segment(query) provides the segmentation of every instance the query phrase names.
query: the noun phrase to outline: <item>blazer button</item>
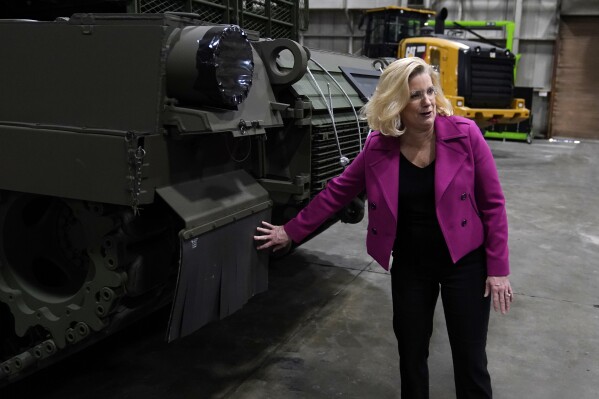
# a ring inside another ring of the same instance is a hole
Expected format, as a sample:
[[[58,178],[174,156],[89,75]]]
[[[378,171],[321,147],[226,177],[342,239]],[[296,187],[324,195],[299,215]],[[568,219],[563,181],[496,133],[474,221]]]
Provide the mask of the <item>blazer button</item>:
[[[369,202],[370,208],[370,209],[375,210],[377,206],[376,207],[376,203],[372,202],[370,204]]]
[[[466,193],[462,193],[460,199],[462,200],[466,200],[467,196],[467,195]]]
[[[373,235],[376,235],[377,234],[377,230],[374,226],[372,229],[371,227],[371,231]]]
[[[466,218],[465,220],[464,218],[461,222],[461,226],[463,227],[466,226],[467,222]]]

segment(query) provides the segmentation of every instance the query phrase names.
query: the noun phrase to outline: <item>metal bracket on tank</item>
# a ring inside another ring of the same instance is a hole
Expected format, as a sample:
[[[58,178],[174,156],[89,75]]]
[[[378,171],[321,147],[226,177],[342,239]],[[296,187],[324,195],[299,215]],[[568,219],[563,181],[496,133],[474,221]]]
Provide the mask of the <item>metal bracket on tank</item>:
[[[143,140],[138,140],[137,135],[133,132],[127,132],[125,139],[127,150],[127,154],[130,174],[126,177],[129,181],[129,189],[131,197],[131,205],[135,214],[137,215],[139,211],[139,195],[143,192],[142,188],[144,159],[146,152],[143,146]]]
[[[309,54],[307,50],[298,43],[289,39],[280,38],[273,40],[266,40],[252,43],[253,47],[255,48],[263,61],[271,84],[277,86],[288,86],[300,80],[306,73]],[[288,50],[293,55],[293,65],[288,67],[280,67],[277,61],[281,52]]]
[[[75,20],[77,16],[78,17],[80,24],[81,33],[85,35],[89,35],[93,34],[93,28],[95,24],[94,14],[80,14],[75,16],[74,15],[73,20]]]
[[[244,136],[250,133],[254,135],[258,133],[264,133],[262,126],[263,121],[259,120],[245,121],[244,119],[240,119],[238,126],[238,132],[233,132],[234,137]]]

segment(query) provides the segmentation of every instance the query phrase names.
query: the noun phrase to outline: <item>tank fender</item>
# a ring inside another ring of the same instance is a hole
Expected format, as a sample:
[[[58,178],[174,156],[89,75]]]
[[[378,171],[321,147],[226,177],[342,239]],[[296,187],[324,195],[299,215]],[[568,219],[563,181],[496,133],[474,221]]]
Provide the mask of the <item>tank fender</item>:
[[[176,290],[170,316],[167,339],[171,341],[189,334],[211,321],[221,319],[241,308],[252,296],[267,289],[268,279],[268,252],[257,251],[252,238],[261,220],[271,220],[271,202],[267,191],[244,170],[237,170],[176,184],[158,189],[157,193],[184,220],[184,228],[179,232],[180,256]]]

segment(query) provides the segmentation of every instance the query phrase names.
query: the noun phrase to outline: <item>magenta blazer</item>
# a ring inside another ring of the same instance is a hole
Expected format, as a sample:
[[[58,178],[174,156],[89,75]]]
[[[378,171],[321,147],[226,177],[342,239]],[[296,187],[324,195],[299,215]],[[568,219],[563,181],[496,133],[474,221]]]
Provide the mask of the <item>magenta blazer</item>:
[[[435,179],[435,200],[437,217],[452,259],[454,263],[474,249],[484,244],[487,257],[488,276],[505,276],[509,275],[508,241],[508,229],[505,202],[492,154],[478,127],[470,120],[455,116],[448,117],[437,116],[435,122],[436,144]],[[388,271],[392,249],[396,236],[398,206],[400,151],[400,142],[398,138],[383,135],[377,131],[370,134],[362,151],[341,175],[331,180],[323,190],[293,219],[283,227],[293,241],[298,243],[365,189],[368,200],[368,211],[367,252],[383,267]]]

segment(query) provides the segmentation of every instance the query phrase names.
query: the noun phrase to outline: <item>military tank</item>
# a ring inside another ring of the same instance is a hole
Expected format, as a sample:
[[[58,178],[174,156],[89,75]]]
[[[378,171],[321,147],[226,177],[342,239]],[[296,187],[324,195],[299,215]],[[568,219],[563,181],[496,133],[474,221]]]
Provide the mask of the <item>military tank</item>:
[[[170,342],[240,309],[254,295],[267,289],[269,253],[256,251],[252,236],[262,219],[280,224],[290,219],[358,154],[369,130],[356,113],[374,89],[378,76],[371,59],[308,49],[287,38],[265,39],[236,25],[207,23],[194,14],[78,14],[52,21],[0,20],[3,60],[0,73],[0,386],[10,383],[75,352],[159,308],[171,306],[167,338]],[[324,227],[340,220],[354,224],[363,217],[363,201],[358,197]]]

